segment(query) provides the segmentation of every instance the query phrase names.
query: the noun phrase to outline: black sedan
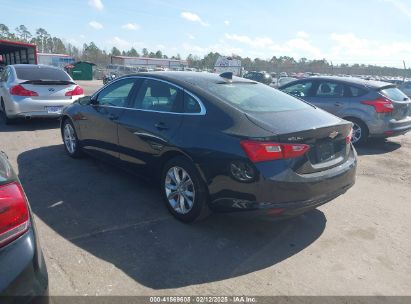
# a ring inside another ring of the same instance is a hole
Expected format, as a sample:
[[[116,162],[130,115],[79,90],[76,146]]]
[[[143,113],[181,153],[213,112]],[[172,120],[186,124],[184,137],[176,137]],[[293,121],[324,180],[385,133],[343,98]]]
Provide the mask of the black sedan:
[[[0,151],[0,303],[25,303],[33,301],[36,303],[48,303],[48,276],[46,267],[42,252],[38,242],[36,230],[28,201],[21,185],[4,154]]]
[[[84,151],[141,176],[159,180],[166,205],[174,216],[183,221],[190,222],[207,215],[210,210],[221,211],[251,211],[272,216],[286,216],[295,215],[318,206],[333,199],[343,193],[355,183],[356,153],[350,142],[352,124],[313,106],[263,84],[241,78],[233,77],[231,73],[220,74],[183,72],[154,72],[126,76],[119,78],[97,91],[93,96],[84,98],[66,108],[63,112],[61,130],[65,148],[70,157],[79,157]]]

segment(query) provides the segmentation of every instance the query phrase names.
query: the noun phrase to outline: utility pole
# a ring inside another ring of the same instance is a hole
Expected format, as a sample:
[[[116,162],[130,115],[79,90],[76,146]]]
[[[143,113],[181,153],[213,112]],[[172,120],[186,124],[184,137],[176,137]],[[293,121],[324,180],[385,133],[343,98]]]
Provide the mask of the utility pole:
[[[404,70],[403,82],[405,82],[406,74],[406,65],[405,60],[403,60]]]

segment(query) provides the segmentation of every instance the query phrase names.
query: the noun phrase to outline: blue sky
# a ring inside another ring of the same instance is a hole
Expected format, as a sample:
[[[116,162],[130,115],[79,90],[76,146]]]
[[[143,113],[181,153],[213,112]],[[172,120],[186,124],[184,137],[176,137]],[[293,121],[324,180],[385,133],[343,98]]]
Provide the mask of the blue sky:
[[[266,58],[284,55],[311,59],[324,58],[336,64],[343,62],[401,66],[404,59],[411,66],[411,0],[308,0],[262,1],[238,0],[234,1],[194,0],[188,1],[166,0],[72,0],[68,1],[34,0],[0,0],[1,22],[13,29],[20,24],[26,25],[33,34],[38,27],[44,27],[49,33],[75,45],[80,46],[85,42],[93,41],[100,47],[109,51],[114,45],[122,50],[133,46],[139,51],[146,46],[151,52],[160,49],[166,54],[171,55],[180,54],[185,57],[190,53],[201,56],[211,51],[216,51],[229,55],[233,53],[243,56]]]

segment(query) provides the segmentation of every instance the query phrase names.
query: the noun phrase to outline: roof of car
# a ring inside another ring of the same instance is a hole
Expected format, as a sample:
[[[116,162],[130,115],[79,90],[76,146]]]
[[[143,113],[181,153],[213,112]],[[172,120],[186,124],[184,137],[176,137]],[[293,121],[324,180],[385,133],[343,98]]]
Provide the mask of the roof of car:
[[[310,77],[310,79],[331,80],[340,81],[358,85],[360,85],[371,88],[376,88],[376,89],[388,86],[392,86],[392,84],[387,82],[378,81],[370,80],[366,80],[359,78],[355,77],[351,77],[331,76],[312,76],[314,77]]]
[[[145,72],[127,75],[128,76],[140,76],[160,78],[165,80],[174,81],[186,82],[192,85],[196,85],[200,83],[220,83],[226,80],[222,77],[220,75],[215,73],[201,72],[177,71],[156,71],[154,72]],[[233,82],[242,82],[255,83],[254,81],[239,77],[233,76],[232,79]]]

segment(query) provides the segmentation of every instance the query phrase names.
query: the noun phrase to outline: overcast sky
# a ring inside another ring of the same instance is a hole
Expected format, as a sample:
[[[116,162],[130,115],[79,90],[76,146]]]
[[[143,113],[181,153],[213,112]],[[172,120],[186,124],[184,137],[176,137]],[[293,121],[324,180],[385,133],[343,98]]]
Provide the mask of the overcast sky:
[[[101,48],[108,50],[115,46],[121,50],[134,47],[140,52],[144,46],[151,51],[159,50],[168,55],[180,54],[184,57],[191,53],[201,56],[211,51],[229,55],[233,53],[243,56],[266,58],[285,55],[297,58],[319,59],[324,58],[336,64],[344,62],[398,66],[402,66],[402,60],[406,60],[407,66],[411,66],[411,0],[294,0],[256,1],[244,0],[206,1],[194,0],[188,1],[166,0],[79,0],[60,1],[41,0],[0,0],[1,21],[12,29],[21,24],[26,25],[33,34],[36,28],[43,27],[52,35],[60,37],[77,46],[93,41]]]

